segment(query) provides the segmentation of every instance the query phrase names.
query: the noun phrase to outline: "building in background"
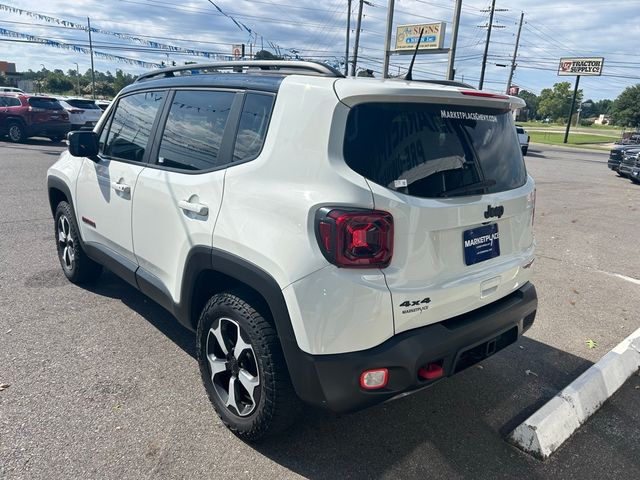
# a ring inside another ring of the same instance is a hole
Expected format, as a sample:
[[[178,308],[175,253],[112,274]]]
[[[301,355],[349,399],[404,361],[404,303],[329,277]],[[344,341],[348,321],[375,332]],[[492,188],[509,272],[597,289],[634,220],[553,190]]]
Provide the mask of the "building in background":
[[[18,82],[22,77],[21,73],[16,72],[16,67],[15,63],[4,61],[0,61],[0,74],[6,78],[10,84],[10,86],[14,86],[18,87]]]

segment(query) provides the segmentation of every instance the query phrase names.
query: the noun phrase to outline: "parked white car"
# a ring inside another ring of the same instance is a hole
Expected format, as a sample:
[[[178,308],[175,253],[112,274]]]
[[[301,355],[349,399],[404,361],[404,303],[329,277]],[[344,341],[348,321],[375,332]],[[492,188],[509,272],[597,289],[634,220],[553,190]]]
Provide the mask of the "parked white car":
[[[534,323],[538,298],[530,279],[534,253],[533,222],[535,191],[518,146],[511,110],[525,106],[520,98],[478,91],[467,86],[348,77],[322,63],[286,61],[239,61],[156,70],[144,75],[122,91],[94,130],[69,133],[69,150],[48,170],[48,193],[56,230],[55,245],[63,272],[72,283],[96,282],[104,266],[161,305],[193,332],[203,385],[221,420],[238,436],[249,441],[284,429],[294,421],[300,400],[338,412],[351,412],[423,389],[476,363],[513,344]]]
[[[79,98],[70,98],[58,97],[59,102],[68,113],[71,124],[71,130],[78,130],[83,127],[94,127],[102,115],[103,110],[96,104],[94,100]]]
[[[1,87],[0,88],[0,92],[5,93],[24,93],[24,91],[22,89],[14,87],[9,87],[3,86]]]

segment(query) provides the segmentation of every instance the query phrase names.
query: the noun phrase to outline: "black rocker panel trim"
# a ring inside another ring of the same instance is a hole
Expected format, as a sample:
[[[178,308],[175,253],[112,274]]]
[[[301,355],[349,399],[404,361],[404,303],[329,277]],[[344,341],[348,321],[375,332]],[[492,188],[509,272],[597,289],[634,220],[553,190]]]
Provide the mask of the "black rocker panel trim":
[[[139,288],[136,281],[136,274],[137,264],[118,253],[101,244],[94,242],[83,242],[83,249],[89,258],[102,265],[134,287]]]

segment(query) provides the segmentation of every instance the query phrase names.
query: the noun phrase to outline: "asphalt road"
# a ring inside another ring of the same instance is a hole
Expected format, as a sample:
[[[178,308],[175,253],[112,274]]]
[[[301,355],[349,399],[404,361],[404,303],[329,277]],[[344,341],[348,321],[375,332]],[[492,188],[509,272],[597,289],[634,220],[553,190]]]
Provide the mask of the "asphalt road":
[[[11,385],[0,392],[0,479],[141,478],[493,478],[640,478],[640,377],[636,376],[545,464],[531,458],[503,441],[510,430],[640,325],[640,258],[637,241],[640,223],[640,188],[606,169],[606,153],[532,145],[526,165],[539,184],[535,228],[538,245],[534,274],[541,304],[535,325],[520,342],[477,366],[424,392],[352,415],[339,417],[311,410],[286,434],[256,446],[245,445],[224,428],[207,402],[194,357],[194,335],[177,325],[169,314],[111,274],[104,274],[100,283],[88,290],[69,284],[61,272],[55,253],[52,222],[46,196],[45,173],[64,146],[36,140],[21,146],[0,142],[0,301],[0,383]],[[588,339],[598,342],[595,349],[586,348]]]

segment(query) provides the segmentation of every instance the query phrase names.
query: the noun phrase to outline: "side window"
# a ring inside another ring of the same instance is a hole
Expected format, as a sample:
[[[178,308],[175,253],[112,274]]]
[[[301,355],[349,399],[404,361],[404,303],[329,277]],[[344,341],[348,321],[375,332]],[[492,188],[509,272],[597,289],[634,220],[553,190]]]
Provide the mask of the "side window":
[[[272,95],[249,93],[246,96],[241,116],[234,150],[233,159],[234,162],[250,160],[258,156],[262,148],[266,134],[274,99]]]
[[[129,95],[120,99],[114,113],[102,150],[106,156],[132,161],[142,162],[154,121],[165,97],[165,92],[154,91]]]
[[[8,107],[12,107],[21,106],[21,103],[19,99],[14,97],[9,97],[7,98],[6,99],[7,105]]]
[[[218,166],[218,158],[225,128],[235,93],[231,92],[201,91],[177,91],[171,105],[160,145],[158,164],[169,167],[190,170],[206,170]]]

